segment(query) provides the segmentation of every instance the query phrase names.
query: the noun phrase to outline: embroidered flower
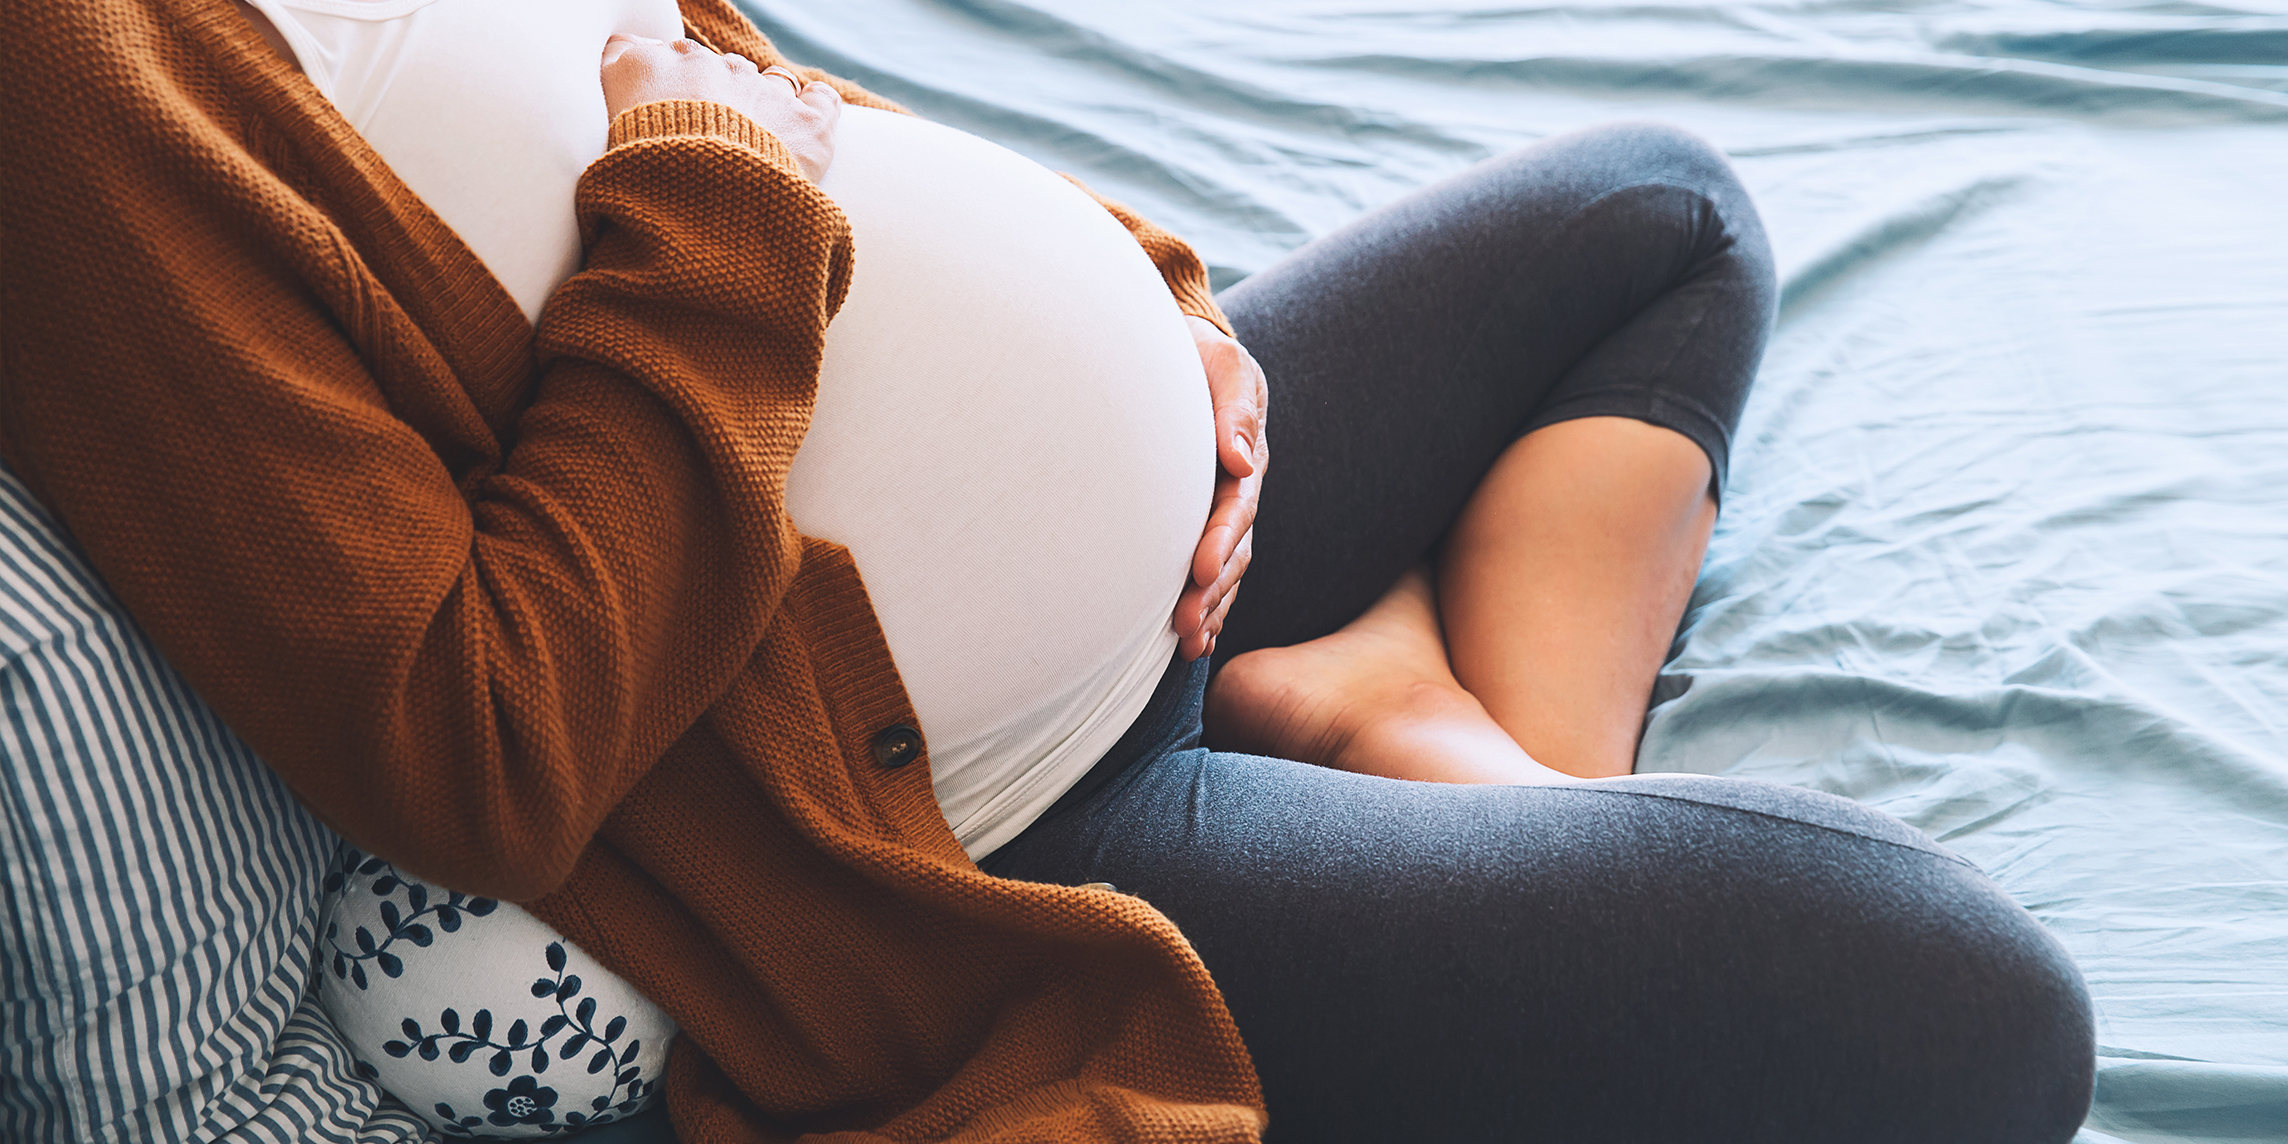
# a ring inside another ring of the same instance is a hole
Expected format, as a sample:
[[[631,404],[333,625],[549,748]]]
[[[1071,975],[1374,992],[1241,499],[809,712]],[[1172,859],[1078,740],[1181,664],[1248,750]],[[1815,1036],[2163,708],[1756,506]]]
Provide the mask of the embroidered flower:
[[[552,1109],[558,1098],[554,1088],[540,1087],[535,1077],[525,1075],[514,1078],[505,1089],[493,1089],[484,1096],[484,1103],[491,1111],[488,1121],[495,1126],[551,1124],[555,1115]]]

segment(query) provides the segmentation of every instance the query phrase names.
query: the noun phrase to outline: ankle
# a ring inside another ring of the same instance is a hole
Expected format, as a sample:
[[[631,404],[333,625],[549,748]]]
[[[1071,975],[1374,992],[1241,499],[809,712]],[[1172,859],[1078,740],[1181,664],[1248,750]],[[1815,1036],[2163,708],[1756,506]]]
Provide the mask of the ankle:
[[[1457,685],[1430,681],[1415,681],[1366,713],[1345,739],[1342,750],[1324,764],[1340,769],[1411,781],[1504,785],[1564,781],[1566,777],[1536,763],[1484,710],[1475,698]]]
[[[1223,664],[1210,680],[1203,709],[1203,741],[1209,748],[1320,763],[1347,748],[1348,735],[1329,705],[1339,705],[1342,697],[1331,689],[1312,686],[1316,675],[1304,661],[1308,655],[1293,648],[1265,648],[1244,653]]]

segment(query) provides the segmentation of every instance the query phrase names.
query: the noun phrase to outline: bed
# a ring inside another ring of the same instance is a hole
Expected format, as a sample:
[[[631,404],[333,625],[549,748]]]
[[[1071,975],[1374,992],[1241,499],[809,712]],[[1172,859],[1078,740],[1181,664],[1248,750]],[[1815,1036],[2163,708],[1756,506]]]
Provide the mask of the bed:
[[[2098,1009],[2099,1089],[2080,1144],[2288,1140],[2288,0],[2109,0],[2083,7],[2026,0],[1942,0],[1885,10],[1861,0],[1753,0],[1720,6],[1473,0],[740,0],[787,52],[1082,178],[1195,241],[1225,286],[1363,210],[1505,148],[1606,119],[1655,117],[1700,131],[1729,153],[1762,205],[1784,285],[1779,327],[1734,452],[1724,514],[1649,721],[1638,769],[1750,776],[1837,792],[1904,817],[1987,869],[2065,943],[2085,970]],[[0,987],[0,1137],[412,1144],[428,1130],[361,1071],[309,991],[321,887],[338,842],[173,674],[26,490],[0,469]],[[657,1113],[586,1135],[598,1144],[657,1139]]]
[[[1784,283],[1779,328],[1740,434],[1722,521],[1647,728],[1639,769],[1751,776],[1842,793],[1900,816],[1981,865],[2069,946],[2087,975],[2099,1015],[2099,1090],[2081,1144],[2288,1140],[2288,5],[2275,0],[2109,2],[1791,0],[1655,5],[1529,0],[1167,0],[1120,6],[1088,0],[743,0],[784,51],[1085,179],[1194,241],[1225,286],[1356,213],[1505,148],[1605,119],[1659,118],[1703,133],[1731,155],[1763,208]]]

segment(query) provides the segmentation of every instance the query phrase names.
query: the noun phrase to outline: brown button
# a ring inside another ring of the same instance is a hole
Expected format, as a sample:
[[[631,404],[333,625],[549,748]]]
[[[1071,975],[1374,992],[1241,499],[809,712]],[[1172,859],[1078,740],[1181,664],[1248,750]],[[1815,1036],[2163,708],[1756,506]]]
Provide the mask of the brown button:
[[[886,768],[899,768],[913,761],[920,756],[923,744],[919,730],[903,723],[883,729],[874,736],[871,745],[872,752],[879,763]]]

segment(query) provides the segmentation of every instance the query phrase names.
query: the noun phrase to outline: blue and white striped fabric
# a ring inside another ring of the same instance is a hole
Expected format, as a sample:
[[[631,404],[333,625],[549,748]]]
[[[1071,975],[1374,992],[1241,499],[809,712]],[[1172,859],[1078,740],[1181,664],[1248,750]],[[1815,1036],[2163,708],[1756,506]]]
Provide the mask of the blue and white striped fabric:
[[[427,1125],[355,1072],[350,1054],[315,1001],[311,964],[320,916],[320,883],[338,838],[315,819],[159,658],[158,654],[14,476],[0,469],[0,914],[0,1138],[13,1144],[217,1141],[387,1144],[428,1139]]]

